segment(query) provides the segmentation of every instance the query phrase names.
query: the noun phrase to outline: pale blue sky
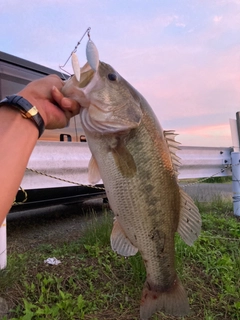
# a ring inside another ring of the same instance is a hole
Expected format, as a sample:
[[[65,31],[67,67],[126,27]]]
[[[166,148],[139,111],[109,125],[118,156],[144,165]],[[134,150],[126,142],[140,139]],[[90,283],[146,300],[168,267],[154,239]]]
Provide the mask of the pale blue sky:
[[[59,65],[63,64],[87,28],[91,26],[91,37],[97,46],[101,60],[110,64],[137,89],[141,92],[151,105],[164,129],[175,129],[179,134],[178,140],[185,145],[220,146],[232,146],[228,118],[235,118],[236,112],[240,110],[240,0],[105,0],[100,1],[94,0],[85,1],[79,0],[64,1],[60,0],[34,1],[2,0],[0,4],[0,28],[1,46],[0,50],[57,70]],[[87,37],[85,37],[77,52],[81,66],[86,62],[85,51]],[[67,70],[72,70],[69,62]]]

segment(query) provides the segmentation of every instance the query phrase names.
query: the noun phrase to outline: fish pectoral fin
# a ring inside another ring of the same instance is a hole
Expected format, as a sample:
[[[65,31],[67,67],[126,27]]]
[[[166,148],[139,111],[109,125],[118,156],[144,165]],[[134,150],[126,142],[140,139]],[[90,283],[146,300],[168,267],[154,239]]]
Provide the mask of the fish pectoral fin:
[[[132,177],[136,174],[137,170],[137,168],[133,157],[123,142],[119,142],[117,146],[111,150],[116,165],[119,170],[124,177]]]
[[[126,257],[135,255],[138,251],[138,250],[130,241],[125,234],[121,226],[117,220],[118,219],[115,219],[111,235],[111,240],[110,238],[112,250],[116,252],[121,255]]]
[[[193,243],[198,237],[200,233],[201,229],[202,222],[201,221],[201,217],[198,209],[194,203],[191,197],[186,194],[181,188],[180,191],[181,196],[180,211],[180,216],[179,223],[177,231],[186,244],[190,245],[190,247]]]
[[[98,166],[96,159],[92,156],[89,162],[88,167],[88,179],[90,184],[96,184],[99,180],[100,182],[101,178]]]

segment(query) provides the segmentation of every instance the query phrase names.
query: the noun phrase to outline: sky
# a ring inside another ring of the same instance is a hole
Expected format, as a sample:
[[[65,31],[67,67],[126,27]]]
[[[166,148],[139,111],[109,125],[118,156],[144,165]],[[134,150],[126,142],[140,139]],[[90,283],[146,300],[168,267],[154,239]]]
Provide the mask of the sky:
[[[157,116],[164,130],[175,130],[179,135],[177,140],[184,145],[226,147],[232,146],[229,118],[236,119],[236,112],[240,111],[240,0],[83,0],[40,0],[0,0],[0,34],[1,44],[0,51],[52,68],[59,71],[59,65],[63,65],[87,28],[91,27],[91,39],[98,48],[100,60],[111,65],[146,98]],[[85,36],[78,48],[77,53],[81,66],[86,63],[85,49],[88,38]],[[71,62],[65,68],[71,72]]]

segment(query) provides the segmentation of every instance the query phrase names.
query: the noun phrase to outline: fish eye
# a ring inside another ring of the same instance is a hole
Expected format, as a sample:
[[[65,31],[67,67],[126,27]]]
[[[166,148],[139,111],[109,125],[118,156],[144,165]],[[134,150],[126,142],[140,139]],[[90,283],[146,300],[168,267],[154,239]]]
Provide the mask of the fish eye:
[[[109,73],[111,74],[108,74],[108,79],[111,81],[116,81],[117,79],[117,75],[113,73]]]

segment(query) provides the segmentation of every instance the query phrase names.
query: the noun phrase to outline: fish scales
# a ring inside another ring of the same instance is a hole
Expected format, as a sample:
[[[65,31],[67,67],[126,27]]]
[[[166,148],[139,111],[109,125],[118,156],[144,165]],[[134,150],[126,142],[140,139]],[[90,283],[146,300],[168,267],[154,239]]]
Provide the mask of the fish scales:
[[[175,315],[184,315],[188,313],[189,307],[186,293],[175,271],[175,251],[174,240],[175,232],[179,232],[185,242],[191,245],[200,232],[201,220],[198,210],[190,198],[181,191],[178,185],[175,171],[178,164],[178,158],[172,150],[176,149],[175,136],[171,131],[165,134],[147,101],[125,80],[110,66],[100,61],[97,72],[93,73],[91,69],[84,68],[83,76],[84,86],[71,78],[62,89],[65,95],[76,99],[82,106],[80,116],[92,156],[89,166],[89,179],[94,181],[102,177],[110,205],[114,213],[115,217],[111,238],[112,249],[124,256],[134,255],[139,250],[145,265],[147,275],[142,294],[140,309],[140,319],[149,319],[153,313],[159,310]]]

